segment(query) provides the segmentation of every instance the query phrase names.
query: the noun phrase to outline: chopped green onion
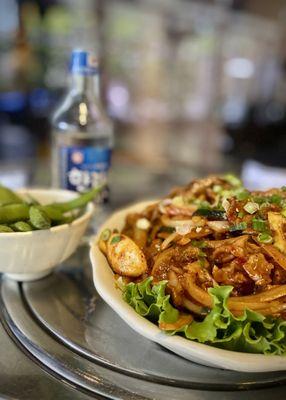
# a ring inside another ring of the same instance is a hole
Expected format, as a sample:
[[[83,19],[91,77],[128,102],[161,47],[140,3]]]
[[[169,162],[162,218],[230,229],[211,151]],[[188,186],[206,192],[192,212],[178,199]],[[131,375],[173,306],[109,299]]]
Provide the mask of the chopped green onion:
[[[269,197],[269,201],[270,203],[280,205],[281,201],[282,201],[282,197],[280,195],[274,194],[273,195]]]
[[[245,215],[245,213],[241,211],[240,211],[237,216],[240,218],[243,218]]]
[[[236,224],[230,227],[229,230],[230,232],[241,231],[247,229],[247,224],[246,222],[242,222],[237,224]]]
[[[196,240],[192,240],[191,243],[194,247],[199,247],[197,248],[202,249],[206,247],[207,247],[205,241],[201,240],[203,241]]]
[[[252,196],[252,201],[259,204],[260,206],[262,203],[266,203],[268,200],[268,198],[263,196]]]
[[[236,187],[241,186],[242,186],[242,183],[240,179],[234,175],[232,174],[227,174],[223,176],[224,180],[228,182],[231,185]]]
[[[263,234],[266,230],[267,232],[267,225],[266,221],[265,221],[261,219],[253,218],[252,223],[253,229],[254,229],[259,232],[263,232]]]
[[[174,196],[176,197],[172,198],[172,204],[176,206],[180,207],[184,206],[184,201],[182,196]]]
[[[111,233],[110,229],[106,229],[101,233],[100,238],[101,240],[106,241],[108,240],[111,235]]]
[[[242,201],[248,199],[250,194],[247,190],[243,190],[238,192],[235,194],[236,199],[240,201]]]
[[[227,199],[233,196],[233,190],[222,190],[220,193],[221,197],[225,199]]]
[[[222,188],[222,186],[218,185],[214,185],[213,188],[213,192],[216,193],[216,194],[221,192]]]
[[[205,263],[206,263],[205,257],[203,257],[199,256],[198,260],[200,265],[202,268],[205,267]]]
[[[203,258],[206,257],[206,254],[203,250],[199,249],[199,257]]]
[[[279,205],[281,204],[283,200],[282,196],[281,196],[277,194],[274,194],[270,196],[254,196],[252,197],[252,201],[257,203],[260,204],[266,203],[271,204],[275,204]]]
[[[244,210],[250,214],[253,214],[259,210],[259,205],[257,203],[253,202],[247,202],[243,208],[244,208]]]
[[[112,238],[110,243],[113,244],[117,243],[121,240],[121,236],[120,235],[116,235],[118,236],[115,236]]]
[[[199,205],[197,206],[204,209],[209,209],[211,208],[211,204],[207,201],[203,201],[199,199],[193,199],[191,202],[191,204]]]
[[[267,233],[260,233],[258,236],[258,238],[259,242],[263,243],[268,244],[273,242],[273,240],[272,236]]]

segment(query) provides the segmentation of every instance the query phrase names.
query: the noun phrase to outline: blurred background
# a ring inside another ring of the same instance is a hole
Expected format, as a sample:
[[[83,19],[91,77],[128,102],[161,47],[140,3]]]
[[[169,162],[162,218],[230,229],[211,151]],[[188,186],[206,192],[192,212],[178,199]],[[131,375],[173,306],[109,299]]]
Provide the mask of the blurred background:
[[[200,176],[211,172],[234,171],[241,173],[247,185],[253,188],[286,184],[286,0],[219,0],[213,1],[165,0],[0,0],[0,181],[12,187],[30,184],[48,185],[50,181],[50,115],[66,88],[68,59],[72,48],[82,47],[96,51],[101,63],[101,95],[108,113],[114,121],[116,142],[112,174],[118,185],[135,187],[138,196],[148,192],[148,173],[158,178],[152,181],[154,188],[162,176],[171,177],[166,184],[186,182],[195,176]]]

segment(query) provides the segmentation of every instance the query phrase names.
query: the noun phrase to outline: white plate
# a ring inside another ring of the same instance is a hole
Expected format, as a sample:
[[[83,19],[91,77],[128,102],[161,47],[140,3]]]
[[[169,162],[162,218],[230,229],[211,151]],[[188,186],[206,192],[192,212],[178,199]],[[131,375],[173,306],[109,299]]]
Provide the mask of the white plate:
[[[136,311],[122,299],[121,291],[116,287],[112,271],[106,259],[97,246],[98,236],[92,241],[90,254],[93,270],[93,277],[95,286],[99,294],[114,311],[134,330],[145,337],[167,348],[177,354],[191,361],[208,366],[222,368],[244,372],[264,372],[271,371],[286,370],[286,357],[280,356],[270,356],[235,352],[216,348],[208,345],[198,343],[179,336],[169,336],[163,332],[154,324],[135,312]],[[142,202],[113,214],[103,225],[99,231],[99,234],[105,228],[121,230],[123,228],[126,214],[130,212],[139,212],[152,202]]]

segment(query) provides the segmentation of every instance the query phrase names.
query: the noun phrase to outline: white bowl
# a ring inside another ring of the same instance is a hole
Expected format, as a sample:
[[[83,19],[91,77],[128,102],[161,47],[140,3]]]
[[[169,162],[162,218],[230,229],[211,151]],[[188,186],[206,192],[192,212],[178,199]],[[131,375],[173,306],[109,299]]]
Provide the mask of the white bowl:
[[[93,268],[93,277],[95,286],[99,294],[106,302],[130,327],[143,336],[163,346],[177,354],[187,359],[204,365],[244,372],[264,372],[271,371],[286,370],[286,356],[270,356],[237,352],[230,351],[195,342],[184,338],[177,335],[173,336],[169,336],[158,328],[158,326],[136,313],[134,309],[123,300],[121,291],[115,285],[113,273],[105,257],[99,249],[97,244],[99,237],[101,231],[107,228],[112,229],[122,229],[124,225],[126,215],[131,212],[140,212],[151,202],[142,202],[113,214],[103,225],[91,245],[90,256]]]
[[[0,272],[4,273],[9,277],[21,281],[25,281],[39,279],[47,275],[59,264],[68,258],[76,249],[86,229],[94,210],[94,205],[89,203],[84,214],[75,220],[70,224],[64,224],[53,227],[49,229],[28,232],[0,233]],[[54,189],[22,189],[17,192],[21,195],[29,194],[42,204],[48,204],[54,202],[63,202],[68,201],[78,196],[77,193],[71,191]]]

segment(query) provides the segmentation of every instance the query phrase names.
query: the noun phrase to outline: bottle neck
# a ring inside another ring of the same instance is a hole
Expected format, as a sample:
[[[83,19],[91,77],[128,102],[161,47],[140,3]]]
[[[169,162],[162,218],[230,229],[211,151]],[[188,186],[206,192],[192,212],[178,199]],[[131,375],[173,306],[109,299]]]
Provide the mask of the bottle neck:
[[[98,74],[92,75],[85,75],[74,73],[70,75],[70,86],[73,93],[74,91],[75,95],[83,95],[94,98],[99,99],[99,78]]]

